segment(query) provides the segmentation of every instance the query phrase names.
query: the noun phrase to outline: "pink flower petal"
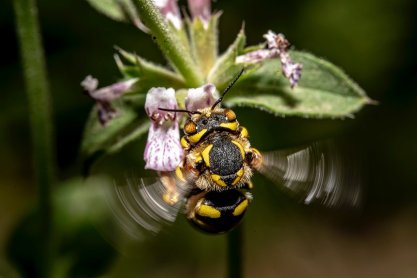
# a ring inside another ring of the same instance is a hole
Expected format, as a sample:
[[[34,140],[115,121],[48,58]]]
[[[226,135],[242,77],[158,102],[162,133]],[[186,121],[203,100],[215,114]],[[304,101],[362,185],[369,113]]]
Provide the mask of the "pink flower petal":
[[[185,102],[186,109],[190,111],[194,111],[212,106],[214,104],[218,97],[216,93],[216,87],[212,84],[207,84],[197,88],[193,89],[189,89],[188,92]]]
[[[288,41],[283,34],[277,34],[271,31],[267,31],[269,32],[263,35],[266,40],[267,48],[253,51],[237,57],[235,61],[237,63],[250,64],[254,64],[259,63],[267,59],[270,59],[278,57],[281,63],[282,71],[283,75],[288,79],[292,88],[297,85],[298,82],[301,77],[302,65],[297,63],[293,62],[290,56],[289,57],[288,49],[290,45]]]
[[[132,88],[132,86],[136,83],[138,79],[136,78],[123,81],[98,89],[98,80],[89,75],[81,83],[81,85],[84,89],[87,94],[95,101],[98,108],[98,117],[101,124],[104,125],[113,118],[114,118],[117,113],[116,109],[111,105],[112,101],[120,97],[124,93]]]
[[[150,169],[158,171],[173,171],[179,164],[183,156],[183,150],[181,147],[180,143],[179,126],[177,122],[161,125],[154,123],[152,124],[149,130],[148,138],[144,154],[144,159],[146,163],[145,169]]]
[[[182,25],[181,15],[179,9],[178,5],[177,0],[153,0],[154,3],[156,7],[158,7],[161,13],[166,19],[166,20],[171,22],[174,26],[177,29],[181,29]]]
[[[158,171],[173,171],[182,159],[183,155],[183,150],[180,144],[179,126],[178,122],[179,118],[176,116],[176,112],[172,112],[159,110],[159,108],[173,109],[177,109],[177,103],[174,89],[170,88],[151,88],[146,96],[145,109],[152,122],[149,131],[148,138],[144,154],[144,159],[146,163],[145,169],[150,169]]]
[[[257,63],[264,61],[264,60],[276,57],[278,53],[276,51],[272,51],[269,49],[261,49],[259,50],[253,51],[237,57],[235,62],[239,64],[242,63],[254,64]]]
[[[148,116],[154,121],[161,125],[168,120],[172,121],[177,118],[175,112],[170,112],[159,110],[159,108],[173,109],[177,109],[177,103],[174,89],[170,88],[166,89],[167,88],[158,87],[156,88],[151,88],[148,92],[146,97],[145,106],[145,110]]]
[[[203,22],[207,23],[210,19],[211,15],[211,0],[188,0],[188,4],[189,10],[193,19],[199,17],[201,18]]]

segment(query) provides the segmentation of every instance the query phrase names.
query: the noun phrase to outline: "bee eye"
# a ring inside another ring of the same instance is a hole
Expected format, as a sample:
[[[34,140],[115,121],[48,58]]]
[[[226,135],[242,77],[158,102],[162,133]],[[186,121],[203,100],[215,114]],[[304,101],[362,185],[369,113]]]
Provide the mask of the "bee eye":
[[[229,109],[225,109],[224,113],[228,121],[232,121],[236,120],[236,115],[233,111]]]
[[[196,124],[192,121],[187,121],[184,126],[184,132],[188,134],[192,134],[196,133],[197,129],[196,131]]]
[[[203,125],[206,125],[208,122],[208,120],[206,119],[204,119],[201,121]]]

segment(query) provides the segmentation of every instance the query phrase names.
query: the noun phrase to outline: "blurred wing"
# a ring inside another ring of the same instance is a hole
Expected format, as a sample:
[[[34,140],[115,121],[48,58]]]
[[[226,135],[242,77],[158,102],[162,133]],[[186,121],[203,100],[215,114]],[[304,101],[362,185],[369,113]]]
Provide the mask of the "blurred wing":
[[[128,178],[125,182],[121,183],[115,182],[113,187],[108,193],[106,198],[112,214],[112,225],[119,227],[132,239],[141,239],[149,233],[153,234],[157,233],[165,226],[174,222],[184,203],[186,195],[188,191],[184,185],[178,184],[175,191],[178,201],[174,204],[169,204],[165,202],[163,196],[167,192],[167,188],[160,178],[150,178],[146,179],[138,178]]]
[[[263,157],[263,162],[258,171],[276,184],[284,187],[302,197],[304,203],[309,204],[313,202],[319,202],[327,206],[334,207],[351,207],[359,205],[361,193],[360,177],[357,164],[352,162],[352,160],[331,142],[319,142],[302,149],[287,151],[277,151],[262,153]]]

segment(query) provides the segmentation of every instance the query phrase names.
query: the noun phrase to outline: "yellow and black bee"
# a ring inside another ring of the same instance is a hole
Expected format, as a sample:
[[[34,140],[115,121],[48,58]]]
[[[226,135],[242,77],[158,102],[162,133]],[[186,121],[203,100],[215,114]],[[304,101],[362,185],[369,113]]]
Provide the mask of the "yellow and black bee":
[[[188,112],[189,116],[184,126],[184,135],[181,139],[181,145],[185,151],[184,159],[176,169],[176,175],[180,182],[191,185],[190,191],[186,197],[187,201],[185,205],[187,218],[199,228],[207,232],[218,233],[226,232],[238,224],[242,218],[252,198],[248,192],[252,187],[251,180],[254,169],[261,164],[262,157],[259,151],[251,147],[248,137],[247,129],[239,125],[235,113],[230,109],[218,107],[222,100],[224,95],[233,85],[242,73],[242,70],[224,92],[222,97],[217,100],[212,106],[196,111],[174,110],[168,110]],[[164,200],[171,203],[168,192]]]
[[[329,144],[317,143],[304,148],[288,151],[279,151],[262,153],[251,146],[247,129],[240,125],[235,114],[231,109],[219,107],[225,95],[238,79],[243,71],[241,71],[225,90],[220,98],[210,107],[194,111],[159,108],[164,111],[185,112],[189,115],[184,125],[184,135],[181,139],[181,145],[184,150],[184,157],[174,174],[164,175],[154,182],[132,181],[128,184],[128,190],[117,188],[117,195],[128,215],[136,223],[148,230],[157,231],[163,221],[172,222],[183,206],[188,220],[198,228],[209,233],[221,233],[229,231],[241,221],[252,199],[252,184],[251,179],[255,171],[260,172],[274,183],[297,193],[301,192],[305,204],[317,200],[329,206],[358,204],[360,194],[360,186],[342,164],[334,149]]]

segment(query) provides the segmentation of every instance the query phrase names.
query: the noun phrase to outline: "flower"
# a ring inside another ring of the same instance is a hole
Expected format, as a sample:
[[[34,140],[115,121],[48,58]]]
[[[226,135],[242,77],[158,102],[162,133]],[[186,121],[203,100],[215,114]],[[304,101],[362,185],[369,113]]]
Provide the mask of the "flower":
[[[178,117],[176,112],[172,112],[159,110],[159,108],[173,109],[177,109],[177,103],[174,89],[170,88],[160,88],[151,88],[147,93],[145,105],[145,110],[152,122],[149,130],[148,137],[144,153],[144,159],[146,163],[145,168],[163,172],[173,171],[180,162],[183,156],[183,151],[180,144]]]
[[[291,59],[288,53],[288,49],[290,45],[288,41],[285,38],[283,34],[278,34],[278,35],[271,31],[267,31],[269,32],[263,36],[267,39],[268,49],[277,51],[281,62],[282,67],[282,71],[284,75],[290,82],[292,88],[297,84],[299,79],[301,76],[302,64],[294,63]]]
[[[98,85],[98,80],[89,75],[81,82],[81,85],[85,91],[96,103],[98,110],[98,117],[101,124],[104,125],[109,121],[116,116],[117,112],[115,108],[111,104],[112,101],[118,98],[122,95],[127,91],[131,89],[138,79],[136,78],[131,79],[113,84],[109,86],[97,89]]]
[[[211,16],[211,0],[188,0],[188,4],[189,10],[193,19],[199,18],[204,22],[205,26],[207,26]]]
[[[150,89],[147,94],[145,104],[145,111],[152,122],[148,134],[148,138],[144,153],[144,159],[146,163],[145,169],[150,169],[162,172],[169,172],[175,170],[183,156],[183,150],[180,144],[179,127],[179,115],[175,112],[161,110],[160,108],[169,109],[177,109],[178,107],[174,89],[158,87]],[[207,84],[197,88],[189,89],[185,102],[186,109],[190,111],[195,111],[204,108],[209,107],[214,104],[217,99],[216,92],[216,87],[212,84]]]
[[[270,59],[278,57],[280,59],[282,70],[283,75],[290,81],[291,88],[296,86],[301,76],[302,66],[303,65],[293,62],[288,53],[288,49],[290,45],[288,41],[283,34],[275,34],[272,30],[262,36],[266,39],[266,49],[260,49],[247,53],[236,58],[236,63],[253,64],[259,63],[267,59]]]
[[[196,110],[212,106],[218,98],[215,94],[216,94],[216,87],[212,84],[207,84],[197,88],[193,89],[189,89],[185,101],[185,106],[187,110],[192,111],[196,111]]]
[[[153,0],[153,2],[158,9],[168,22],[171,22],[176,29],[181,29],[182,25],[181,15],[179,9],[178,5],[177,0]]]

